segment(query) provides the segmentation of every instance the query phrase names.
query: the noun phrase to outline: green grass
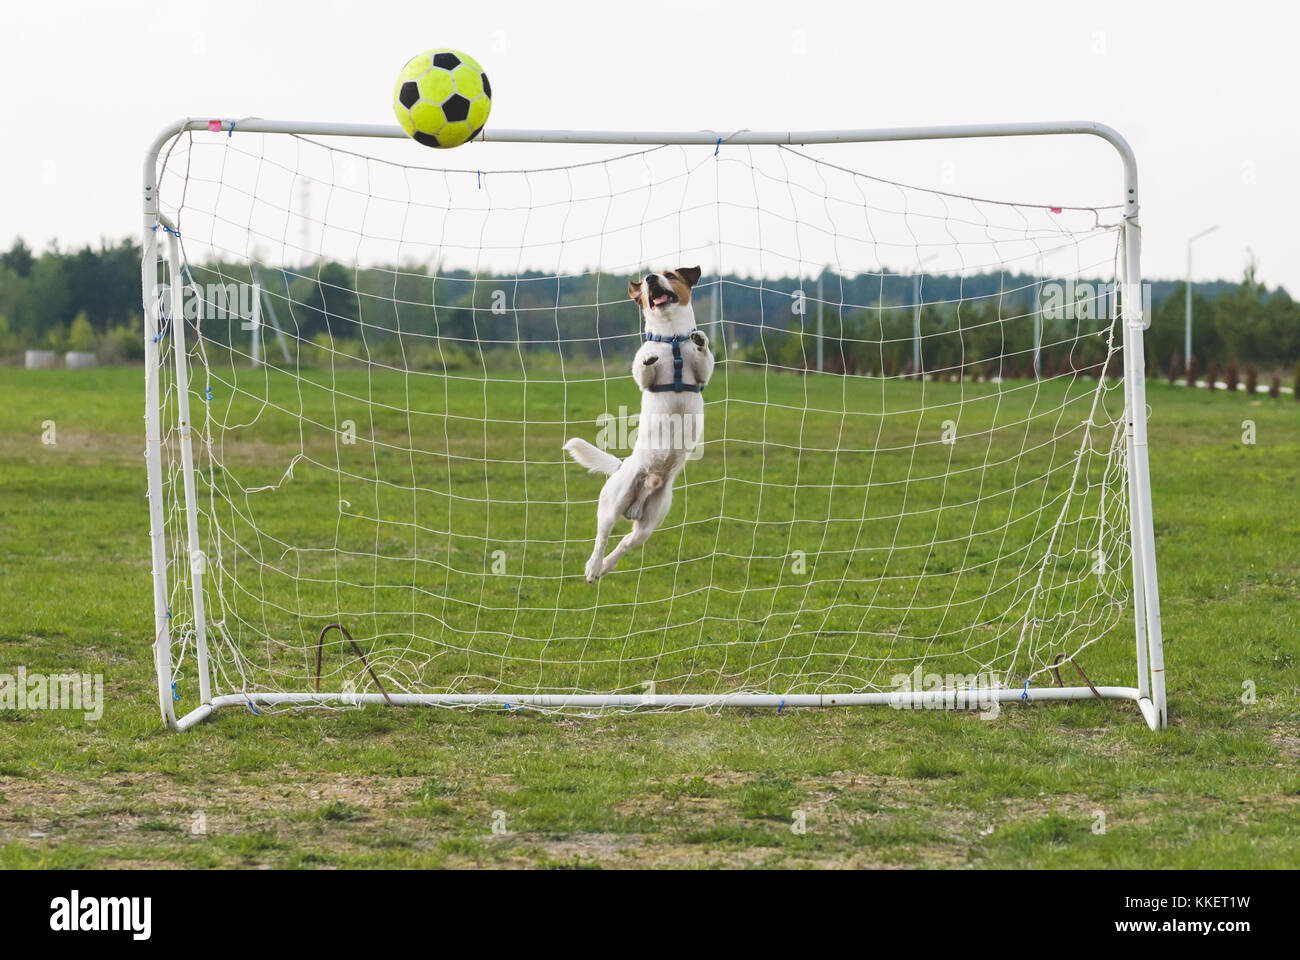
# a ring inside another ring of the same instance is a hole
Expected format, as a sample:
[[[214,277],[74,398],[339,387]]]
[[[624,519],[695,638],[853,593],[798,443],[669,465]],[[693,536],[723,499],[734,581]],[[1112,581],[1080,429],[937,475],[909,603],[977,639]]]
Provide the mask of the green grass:
[[[1120,867],[1295,866],[1300,863],[1297,613],[1300,403],[1149,385],[1153,490],[1170,693],[1170,729],[1152,734],[1131,704],[1082,702],[1004,710],[999,717],[880,709],[751,711],[576,718],[524,712],[371,709],[265,716],[229,709],[181,736],[162,730],[150,649],[152,612],[140,370],[4,371],[0,403],[0,671],[102,673],[108,703],[100,721],[63,711],[0,711],[0,867],[186,866],[769,866]],[[861,626],[846,642],[863,655],[901,620],[829,603],[841,578],[873,562],[870,544],[940,541],[1010,505],[978,494],[979,465],[1062,427],[1038,421],[1081,400],[1050,385],[1033,395],[968,384],[895,384],[885,401],[869,384],[725,371],[710,394],[707,456],[691,464],[667,525],[595,592],[580,579],[598,481],[552,457],[565,433],[591,436],[594,412],[636,402],[621,383],[464,385],[340,371],[331,392],[305,384],[300,405],[281,414],[263,406],[283,385],[214,370],[214,416],[231,426],[261,412],[257,431],[226,429],[217,492],[278,482],[293,454],[308,455],[272,501],[230,524],[254,555],[224,562],[232,597],[254,585],[279,603],[294,579],[252,565],[281,557],[271,538],[354,549],[357,556],[329,563],[330,589],[303,586],[302,572],[320,572],[302,553],[294,600],[278,612],[240,606],[245,650],[261,630],[292,637],[292,648],[269,653],[251,668],[279,671],[284,685],[310,682],[313,635],[329,612],[401,608],[355,628],[373,663],[391,668],[414,655],[387,635],[417,626],[424,654],[470,635],[477,644],[463,659],[427,656],[418,679],[435,687],[480,672],[517,687],[635,689],[649,675],[661,690],[773,683],[772,651],[817,672],[818,635]],[[987,558],[964,543],[956,553],[896,551],[886,560],[903,584],[925,583],[891,649],[896,658],[917,653],[909,635],[949,635],[957,652],[972,642],[925,599],[940,594],[958,605],[1020,575],[1023,561],[979,583],[964,573]],[[1079,658],[1094,679],[1131,683],[1133,643],[1120,615]],[[1030,553],[1060,486],[1044,482],[999,551]],[[881,478],[909,477],[912,497],[934,497],[933,465],[948,467],[947,509],[898,518],[902,494],[879,485]],[[963,437],[993,427],[994,445],[927,445],[915,462],[890,459],[953,416]],[[292,431],[299,412],[324,424],[353,415],[362,443],[337,445],[328,430]],[[1074,649],[1090,632],[1046,617],[1045,649]],[[327,649],[326,680],[365,679],[349,650]],[[324,494],[354,503],[352,517],[310,509]],[[937,669],[958,671],[997,657],[955,652]],[[811,575],[796,579],[786,557],[807,542]],[[835,459],[788,450],[797,439],[806,447],[864,449]],[[181,664],[182,710],[195,705],[192,662]],[[416,477],[422,490],[378,490],[380,477]],[[508,576],[489,575],[483,557],[504,548]],[[888,680],[861,663],[843,672],[880,685]],[[526,458],[530,504],[505,502],[522,484]],[[875,462],[877,489],[863,510],[864,477]],[[527,664],[531,642],[545,644],[549,662]],[[1256,422],[1257,444],[1242,444],[1242,420]],[[40,443],[45,420],[55,421],[57,445]],[[586,608],[580,628],[555,608]],[[418,437],[425,456],[413,469],[408,451]],[[1063,447],[1040,462],[1059,465],[1073,452]],[[1059,598],[1073,568],[1061,567],[1054,593]],[[350,409],[329,409],[339,396],[357,397]],[[415,409],[412,424],[384,405]],[[373,585],[335,591],[334,579]],[[483,440],[485,413],[500,429]],[[386,579],[407,589],[375,594]],[[1119,575],[1098,596],[1123,591]],[[412,599],[411,582],[434,586]],[[899,598],[875,593],[876,609]],[[998,609],[1012,623],[1023,607]]]

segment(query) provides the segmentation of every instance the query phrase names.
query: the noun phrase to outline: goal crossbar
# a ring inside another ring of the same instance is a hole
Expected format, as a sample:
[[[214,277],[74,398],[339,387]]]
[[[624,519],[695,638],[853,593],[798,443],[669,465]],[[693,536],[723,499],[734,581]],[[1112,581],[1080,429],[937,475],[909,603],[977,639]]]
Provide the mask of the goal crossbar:
[[[955,139],[1084,135],[1102,138],[1116,150],[1123,171],[1120,189],[1122,314],[1121,322],[1124,401],[1123,421],[1137,670],[1136,686],[1043,686],[986,690],[973,698],[958,690],[904,692],[643,694],[332,692],[253,691],[220,694],[213,692],[201,578],[191,570],[196,631],[194,649],[202,704],[180,716],[175,708],[167,533],[163,499],[163,443],[159,381],[164,362],[159,344],[165,323],[163,303],[170,299],[170,317],[182,317],[185,282],[177,228],[158,208],[159,161],[165,147],[187,131],[397,139],[407,136],[398,126],[273,120],[186,118],[164,128],[145,153],[143,184],[143,270],[147,449],[155,633],[154,650],[162,717],[169,728],[183,731],[224,707],[399,705],[466,706],[508,710],[561,708],[672,709],[739,707],[775,708],[886,705],[903,708],[978,708],[980,704],[1099,699],[1134,700],[1152,730],[1166,726],[1166,692],[1150,490],[1142,333],[1150,321],[1142,310],[1138,179],[1135,155],[1126,140],[1110,126],[1090,121],[956,125],[820,131],[603,131],[487,129],[476,139],[485,143],[739,146],[845,144]],[[173,349],[179,416],[178,445],[182,462],[185,538],[193,562],[201,557],[197,526],[198,498],[195,488],[184,323],[170,324],[180,341]],[[173,267],[167,297],[153,297],[157,263],[164,250]]]

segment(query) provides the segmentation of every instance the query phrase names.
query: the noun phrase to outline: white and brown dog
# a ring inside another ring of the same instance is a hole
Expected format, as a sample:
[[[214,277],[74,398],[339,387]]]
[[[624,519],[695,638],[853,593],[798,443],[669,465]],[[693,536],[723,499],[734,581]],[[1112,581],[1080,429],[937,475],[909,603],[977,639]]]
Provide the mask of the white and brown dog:
[[[673,480],[701,437],[703,421],[703,390],[713,372],[715,362],[705,335],[696,329],[690,299],[701,272],[698,266],[650,274],[639,281],[629,281],[628,294],[642,309],[646,339],[633,360],[632,376],[642,391],[642,404],[634,450],[624,461],[581,439],[569,439],[563,447],[575,460],[593,472],[610,475],[600,492],[595,545],[586,566],[586,579],[592,583],[613,569],[625,552],[644,543],[665,517],[671,505]],[[603,554],[614,526],[620,515],[633,521],[633,528],[607,556]]]

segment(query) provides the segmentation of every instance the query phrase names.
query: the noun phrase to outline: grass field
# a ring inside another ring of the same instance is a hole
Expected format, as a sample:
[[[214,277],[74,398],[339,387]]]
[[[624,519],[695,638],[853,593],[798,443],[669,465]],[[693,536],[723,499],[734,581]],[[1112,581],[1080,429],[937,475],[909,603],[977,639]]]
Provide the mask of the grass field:
[[[601,484],[561,453],[567,436],[596,438],[600,414],[637,403],[631,379],[578,370],[546,375],[404,374],[380,368],[289,372],[214,365],[195,397],[196,422],[211,440],[198,454],[199,539],[207,556],[208,619],[227,641],[218,664],[227,689],[307,689],[315,686],[317,636],[331,621],[346,624],[389,689],[503,695],[560,692],[605,693],[711,693],[741,689],[788,694],[893,689],[892,677],[924,662],[926,672],[968,676],[996,668],[1022,683],[1025,662],[1076,650],[1128,616],[1130,574],[1118,541],[1128,536],[1122,494],[1104,497],[1121,391],[1086,380],[965,385],[793,376],[725,365],[712,386],[701,459],[689,464],[675,490],[676,509],[645,548],[593,588],[582,578]],[[350,645],[337,633],[327,641],[321,689],[374,687]],[[181,647],[194,621],[184,583],[187,548],[176,538],[170,598],[171,629]],[[1088,663],[1128,683],[1133,660],[1128,644],[1098,644]],[[178,482],[163,491],[175,531],[185,530]],[[175,676],[181,710],[196,704],[192,670]],[[175,430],[168,432],[166,463],[178,464]],[[1115,559],[1094,575],[1099,543]],[[961,442],[944,443],[944,423],[953,424]]]
[[[1300,866],[1299,669],[1297,665],[1300,403],[1149,384],[1153,486],[1170,692],[1170,729],[1152,734],[1131,704],[1082,702],[1003,711],[1000,716],[872,710],[696,713],[579,718],[522,712],[371,709],[264,717],[228,710],[183,735],[162,730],[150,651],[152,617],[140,369],[5,371],[0,397],[0,671],[103,673],[108,704],[101,720],[61,711],[0,711],[0,866],[832,866]],[[254,449],[232,428],[222,457],[231,490],[278,480],[292,451],[332,468],[301,467],[278,510],[258,513],[260,531],[355,549],[357,572],[380,572],[377,557],[405,557],[402,584],[425,562],[443,577],[429,604],[401,609],[405,623],[436,613],[435,641],[465,629],[452,598],[485,589],[485,574],[467,563],[498,541],[531,545],[517,570],[519,604],[485,616],[510,616],[510,632],[573,653],[552,675],[503,676],[517,686],[636,688],[638,659],[668,682],[770,679],[766,644],[801,660],[809,651],[787,609],[820,611],[821,586],[789,582],[779,559],[817,530],[814,546],[843,548],[845,566],[821,570],[829,591],[856,555],[851,531],[824,533],[826,516],[862,519],[859,479],[880,449],[910,447],[956,407],[957,385],[928,384],[924,420],[868,396],[823,395],[806,378],[733,375],[713,397],[727,396],[721,445],[688,469],[689,486],[657,540],[600,589],[610,611],[576,633],[555,617],[555,608],[592,605],[579,575],[590,535],[590,510],[557,507],[594,499],[599,482],[556,463],[563,486],[532,474],[527,489],[554,503],[498,506],[517,466],[502,462],[489,490],[479,473],[455,476],[466,500],[406,490],[391,504],[362,467],[390,477],[415,445],[411,426],[374,413],[386,404],[415,406],[445,441],[425,452],[453,470],[456,453],[477,463],[515,442],[532,465],[563,438],[563,425],[614,405],[598,383],[557,396],[508,388],[412,401],[400,377],[380,385],[352,371],[293,412],[308,414],[347,396],[365,399],[366,435],[391,441],[344,450],[299,437],[269,415]],[[1026,422],[1012,450],[1033,446],[1035,411],[1073,410],[1072,394],[1031,395],[980,405],[981,386],[966,385],[962,431]],[[911,558],[901,550],[889,559],[913,579],[931,571],[950,605],[964,602],[978,554]],[[846,409],[885,425],[857,460],[773,456],[788,442],[842,449]],[[982,505],[889,528],[895,544],[942,541],[940,522],[965,530],[998,501],[965,496],[959,479],[950,500]],[[1131,644],[1121,622],[1114,637],[1087,650],[1095,679],[1130,684]],[[304,653],[324,612],[309,591],[280,613],[309,623],[277,669],[305,681]],[[745,661],[697,659],[719,621],[744,625]],[[322,533],[301,505],[333,488],[358,509]],[[521,431],[477,446],[457,427],[486,415]],[[929,447],[947,468],[999,459],[994,445],[973,452]],[[767,500],[728,501],[728,478],[763,477]],[[259,404],[246,396],[217,401],[224,423],[244,423]],[[943,635],[942,611],[910,602],[910,624]],[[666,635],[684,631],[694,660],[655,657]],[[1002,554],[1036,542],[1037,519],[1003,539]],[[623,635],[646,643],[609,661],[600,645]],[[333,599],[342,610],[374,608],[374,590]],[[871,522],[887,522],[902,510],[883,490]],[[729,445],[761,422],[763,443]],[[663,606],[664,582],[689,599]],[[58,443],[42,444],[43,422],[54,421]],[[834,490],[809,499],[802,492],[832,479]],[[1244,420],[1254,421],[1256,443],[1243,443]],[[550,586],[524,575],[557,570]],[[367,631],[377,637],[396,629],[376,621]],[[1003,582],[986,576],[974,599]],[[744,591],[717,591],[743,574]],[[1052,486],[1032,491],[1045,504]]]

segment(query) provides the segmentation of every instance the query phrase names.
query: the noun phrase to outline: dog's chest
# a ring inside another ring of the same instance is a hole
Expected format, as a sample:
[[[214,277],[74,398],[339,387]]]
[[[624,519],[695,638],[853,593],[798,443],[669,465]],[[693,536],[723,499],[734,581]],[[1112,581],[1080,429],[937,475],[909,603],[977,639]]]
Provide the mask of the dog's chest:
[[[675,381],[675,361],[673,344],[666,342],[647,341],[638,353],[638,359],[642,362],[651,357],[656,358],[651,370],[652,377],[651,382],[654,386],[671,386]],[[693,341],[687,340],[677,345],[681,360],[681,376],[683,384],[696,384],[695,369],[698,348]]]

